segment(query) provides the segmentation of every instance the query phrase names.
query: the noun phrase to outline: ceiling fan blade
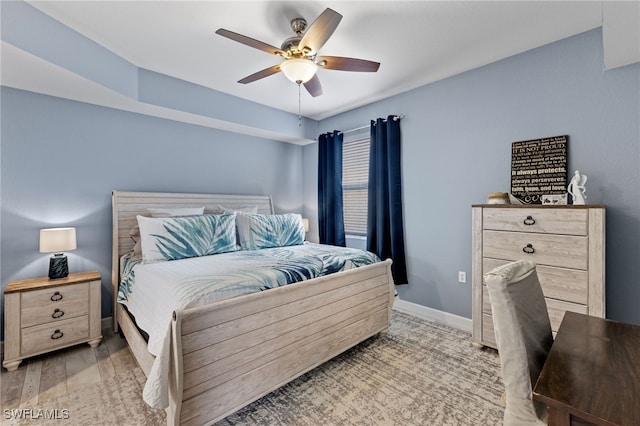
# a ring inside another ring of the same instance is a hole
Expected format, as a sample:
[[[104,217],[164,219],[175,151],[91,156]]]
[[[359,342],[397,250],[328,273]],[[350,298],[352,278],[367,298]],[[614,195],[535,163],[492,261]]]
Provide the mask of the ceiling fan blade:
[[[285,56],[285,52],[280,49],[276,47],[244,35],[240,34],[221,28],[214,33],[246,45],[268,53],[280,56]]]
[[[311,96],[316,97],[322,95],[322,89],[320,81],[316,73],[310,80],[305,83],[304,82],[304,86]]]
[[[333,33],[342,19],[342,15],[327,7],[309,27],[303,36],[298,46],[301,51],[308,55],[316,53],[326,42]]]
[[[280,64],[273,66],[257,72],[242,79],[237,82],[239,83],[246,84],[272,75],[280,71]]]
[[[346,71],[367,72],[375,72],[379,69],[380,63],[361,59],[331,56],[322,56],[315,59],[317,64],[317,65],[325,69]]]

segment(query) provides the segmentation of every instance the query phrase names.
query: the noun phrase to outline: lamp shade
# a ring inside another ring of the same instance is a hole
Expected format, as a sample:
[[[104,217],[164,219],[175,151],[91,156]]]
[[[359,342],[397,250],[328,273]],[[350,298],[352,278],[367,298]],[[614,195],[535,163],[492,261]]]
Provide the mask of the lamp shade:
[[[291,81],[299,84],[308,82],[314,76],[318,66],[311,60],[302,58],[292,58],[284,61],[280,66],[280,68],[287,78]]]
[[[302,218],[302,221],[305,232],[309,232],[310,227],[310,223],[308,218]]]
[[[45,253],[60,253],[76,249],[76,228],[49,228],[49,229],[40,229],[40,252]]]

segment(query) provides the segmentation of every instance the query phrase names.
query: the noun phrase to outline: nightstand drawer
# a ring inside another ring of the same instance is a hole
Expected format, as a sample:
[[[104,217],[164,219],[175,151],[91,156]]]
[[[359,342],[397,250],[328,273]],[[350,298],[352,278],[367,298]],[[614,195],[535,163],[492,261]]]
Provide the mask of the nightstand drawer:
[[[80,316],[82,317],[73,318],[52,323],[23,329],[21,333],[21,353],[29,354],[33,354],[54,349],[58,347],[64,347],[76,341],[86,340],[89,335],[89,320],[88,316]]]
[[[557,211],[531,208],[497,208],[483,210],[483,229],[540,233],[567,235],[575,235],[586,236],[588,233],[588,211],[579,209],[573,210],[563,210],[561,215]]]
[[[86,305],[88,304],[88,293],[89,287],[88,283],[77,284],[52,287],[39,290],[30,291],[26,291],[21,294],[22,300],[22,305],[26,308],[46,308],[50,307],[54,308],[58,307],[61,303],[65,303],[69,302]]]
[[[47,307],[26,305],[28,306],[23,307],[21,314],[21,328],[44,324],[53,324],[71,318],[87,315],[89,311],[87,301],[79,301],[70,300],[63,302],[51,302]]]

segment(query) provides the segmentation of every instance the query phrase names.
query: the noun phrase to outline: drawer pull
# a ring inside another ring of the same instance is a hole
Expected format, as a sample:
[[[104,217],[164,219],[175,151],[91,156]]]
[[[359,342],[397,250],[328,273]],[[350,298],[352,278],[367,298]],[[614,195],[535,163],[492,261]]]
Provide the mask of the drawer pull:
[[[57,291],[51,296],[50,300],[53,301],[58,301],[63,299],[63,295],[61,295],[59,291]]]
[[[56,319],[62,317],[64,315],[64,311],[61,310],[57,308],[53,311],[52,318]]]
[[[528,244],[522,249],[522,251],[528,254],[532,254],[536,251],[535,250],[532,245],[533,244]]]
[[[523,223],[528,226],[533,225],[536,223],[535,219],[532,218],[532,216],[528,216],[524,219]]]
[[[61,329],[56,329],[52,335],[51,334],[51,339],[56,340],[62,338],[64,334],[59,330]]]

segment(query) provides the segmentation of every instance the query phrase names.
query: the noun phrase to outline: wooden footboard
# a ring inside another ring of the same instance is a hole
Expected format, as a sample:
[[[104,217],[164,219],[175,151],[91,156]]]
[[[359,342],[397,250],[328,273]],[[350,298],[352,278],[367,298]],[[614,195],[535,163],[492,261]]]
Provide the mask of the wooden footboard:
[[[393,284],[389,260],[384,262],[300,283],[224,301],[213,305],[176,311],[173,323],[174,334],[172,343],[175,374],[171,389],[172,405],[168,412],[168,424],[202,425],[214,423],[366,339],[388,328],[393,300]]]

